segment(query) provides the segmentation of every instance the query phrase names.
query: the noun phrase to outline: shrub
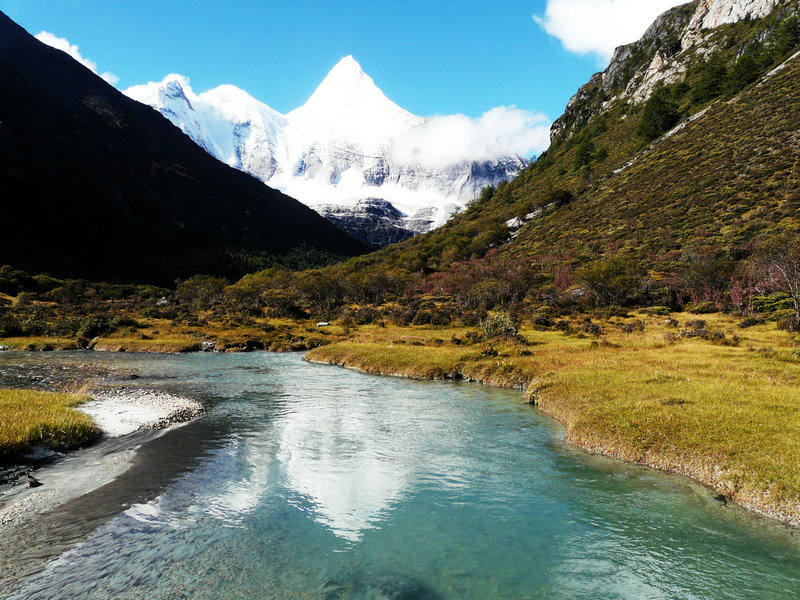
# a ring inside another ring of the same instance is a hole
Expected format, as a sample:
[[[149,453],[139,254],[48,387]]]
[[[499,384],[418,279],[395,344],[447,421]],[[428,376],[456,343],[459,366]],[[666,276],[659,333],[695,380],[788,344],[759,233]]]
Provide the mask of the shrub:
[[[645,323],[639,320],[635,320],[628,323],[618,323],[617,325],[619,329],[623,332],[628,334],[636,332],[640,332],[644,331],[645,327]]]
[[[578,145],[575,152],[573,163],[573,168],[577,170],[584,166],[588,165],[593,161],[596,151],[594,144],[588,136],[584,136]]]
[[[690,303],[686,308],[688,312],[695,314],[709,314],[713,313],[718,312],[718,308],[714,302],[702,302],[698,303]]]
[[[790,314],[781,318],[777,322],[777,327],[782,330],[792,333],[800,332],[800,319],[794,314]]]
[[[795,48],[800,42],[800,20],[796,15],[785,19],[781,24],[775,36],[774,51],[778,58],[781,58]]]
[[[494,196],[497,190],[493,185],[488,185],[482,188],[478,197],[473,201],[472,205],[478,205],[487,203]]]
[[[509,316],[503,313],[495,313],[482,320],[480,324],[483,337],[488,340],[499,338],[506,338],[511,339],[517,336],[517,328]]]
[[[602,328],[597,324],[592,322],[588,317],[580,327],[580,331],[591,335],[596,337],[602,334]]]
[[[750,316],[742,320],[739,324],[739,328],[747,328],[762,324],[765,322],[762,318],[754,316]]]
[[[475,344],[481,341],[481,334],[476,331],[468,331],[466,334],[466,340],[467,344]]]
[[[671,313],[671,309],[666,306],[652,306],[640,310],[639,312],[652,316],[667,316]]]
[[[476,326],[480,324],[482,320],[487,319],[488,314],[484,309],[479,309],[475,311],[466,311],[462,313],[459,319],[462,325],[467,327]]]
[[[409,326],[416,316],[417,308],[414,304],[408,306],[394,306],[388,310],[386,316],[392,324],[400,326]]]
[[[196,275],[188,279],[179,283],[175,293],[176,299],[183,304],[191,305],[194,309],[209,308],[222,301],[224,290],[230,283],[225,279],[207,275]]]
[[[745,49],[743,53],[730,69],[724,87],[726,92],[731,95],[736,93],[751,83],[757,80],[762,73],[769,67],[772,61],[761,42],[756,41],[749,44]]]
[[[615,305],[611,305],[604,308],[601,312],[602,316],[606,319],[610,319],[614,317],[625,318],[629,317],[628,311],[620,306]]]
[[[357,324],[361,325],[375,322],[379,318],[380,314],[378,311],[373,308],[369,307],[362,307],[353,312],[353,318]]]
[[[554,327],[558,330],[563,332],[567,335],[573,331],[572,325],[569,321],[565,320],[559,320],[554,323]]]
[[[540,306],[531,316],[532,323],[536,326],[541,327],[551,327],[553,324],[553,316],[554,312],[552,308],[548,306]]]
[[[110,328],[114,330],[120,329],[125,327],[129,327],[137,329],[142,326],[134,319],[129,317],[113,317],[109,323]]]
[[[52,321],[48,328],[48,335],[63,337],[74,337],[80,324],[80,320],[67,318],[57,318]]]
[[[574,194],[570,191],[565,189],[553,189],[544,196],[539,203],[542,206],[553,204],[558,207],[566,206],[572,202],[575,198]]]
[[[787,293],[781,292],[777,292],[767,296],[757,296],[752,299],[752,308],[755,313],[773,313],[778,311],[791,309],[793,306],[792,298]]]
[[[599,260],[583,268],[576,273],[576,278],[583,282],[590,290],[598,305],[602,306],[623,305],[631,301],[641,291],[644,272],[642,265],[637,261],[623,257],[614,257]]]
[[[660,87],[653,91],[651,96],[645,104],[637,130],[637,135],[648,141],[656,139],[676,125],[679,119],[679,115],[677,107],[672,101],[669,96],[669,90],[664,87]]]
[[[727,72],[727,67],[720,51],[715,51],[703,62],[695,68],[698,74],[698,79],[692,89],[692,101],[700,105],[721,95]]]
[[[17,319],[12,315],[4,312],[0,312],[0,337],[13,337],[22,335],[23,331]]]
[[[112,330],[109,323],[105,317],[93,315],[83,319],[78,327],[76,333],[76,337],[88,339],[91,339],[109,332]]]
[[[31,304],[25,317],[21,324],[24,334],[30,336],[46,335],[48,331],[47,312],[46,307],[40,304]]]

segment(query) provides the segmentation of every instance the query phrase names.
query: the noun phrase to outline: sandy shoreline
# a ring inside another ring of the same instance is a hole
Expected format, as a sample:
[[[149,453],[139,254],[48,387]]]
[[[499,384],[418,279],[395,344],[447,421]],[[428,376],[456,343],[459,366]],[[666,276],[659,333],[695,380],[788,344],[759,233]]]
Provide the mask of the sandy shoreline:
[[[78,408],[90,415],[104,434],[99,443],[88,448],[67,454],[52,463],[34,471],[34,476],[43,484],[39,487],[29,488],[24,477],[0,499],[0,531],[7,526],[14,527],[60,505],[109,483],[127,470],[139,446],[173,426],[193,420],[204,413],[203,406],[195,400],[155,390],[139,390],[120,389],[100,391],[91,395],[93,399]]]

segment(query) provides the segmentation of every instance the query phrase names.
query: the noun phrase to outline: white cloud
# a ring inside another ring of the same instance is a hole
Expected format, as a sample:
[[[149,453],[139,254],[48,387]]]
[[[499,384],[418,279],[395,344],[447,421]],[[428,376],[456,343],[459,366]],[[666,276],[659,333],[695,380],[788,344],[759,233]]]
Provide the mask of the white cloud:
[[[550,121],[546,116],[512,107],[501,106],[492,109],[475,119],[462,115],[437,116],[429,118],[423,128],[416,129],[394,141],[393,151],[396,159],[407,164],[416,164],[431,168],[442,167],[464,161],[479,161],[490,160],[503,156],[516,154],[524,156],[541,152],[549,146],[549,135]]]
[[[549,34],[559,39],[567,50],[581,55],[595,53],[604,61],[608,60],[617,46],[637,41],[656,18],[668,9],[686,2],[686,0],[548,0],[544,16],[534,15],[534,20]]]
[[[116,84],[120,79],[111,72],[98,73],[97,65],[92,61],[82,56],[77,45],[72,45],[67,39],[58,37],[51,33],[42,31],[34,37],[44,43],[52,47],[63,51],[94,73],[97,74],[107,82],[112,85]]]

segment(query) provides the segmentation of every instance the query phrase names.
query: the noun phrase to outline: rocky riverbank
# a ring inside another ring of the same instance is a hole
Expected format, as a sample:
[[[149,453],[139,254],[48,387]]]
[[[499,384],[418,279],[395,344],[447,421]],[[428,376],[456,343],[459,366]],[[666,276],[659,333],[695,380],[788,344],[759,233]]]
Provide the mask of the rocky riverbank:
[[[204,411],[202,404],[193,400],[161,391],[141,389],[112,389],[90,394],[93,400],[80,406],[79,410],[89,414],[105,434],[111,436],[119,436],[134,432],[138,429],[162,429],[175,424],[187,422],[201,415]]]

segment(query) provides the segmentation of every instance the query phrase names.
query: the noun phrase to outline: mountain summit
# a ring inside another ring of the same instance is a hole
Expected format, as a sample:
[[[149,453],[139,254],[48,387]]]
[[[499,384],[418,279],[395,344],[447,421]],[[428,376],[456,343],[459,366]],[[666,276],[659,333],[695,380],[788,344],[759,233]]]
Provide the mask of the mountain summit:
[[[186,77],[171,74],[163,80],[129,88],[125,94],[156,109],[213,156],[293,196],[371,245],[384,245],[438,227],[473,200],[484,187],[512,178],[527,162],[522,156],[501,154],[479,161],[468,160],[431,164],[424,163],[409,147],[437,138],[431,127],[432,120],[414,115],[388,99],[352,56],[343,57],[331,70],[304,105],[283,115],[234,86],[225,85],[201,94],[194,94]]]
[[[361,144],[375,148],[383,147],[394,137],[422,124],[425,120],[411,114],[389,100],[362,69],[352,56],[347,56],[337,63],[303,106],[290,112],[287,116],[289,122],[313,138],[339,141],[352,144]]]
[[[306,107],[321,105],[327,106],[334,114],[352,109],[351,101],[366,104],[379,104],[384,103],[395,107],[375,84],[371,77],[366,74],[356,60],[351,55],[341,59],[330,71],[306,103]]]

